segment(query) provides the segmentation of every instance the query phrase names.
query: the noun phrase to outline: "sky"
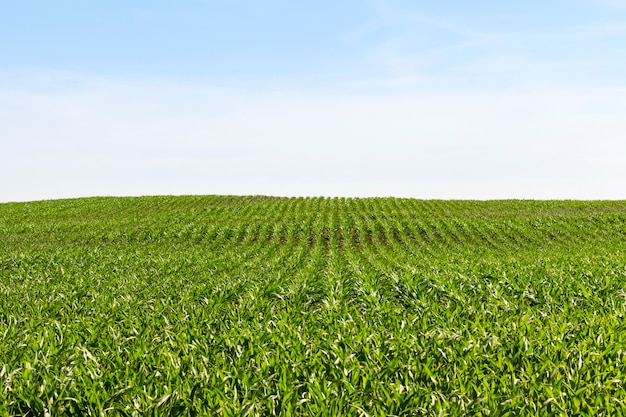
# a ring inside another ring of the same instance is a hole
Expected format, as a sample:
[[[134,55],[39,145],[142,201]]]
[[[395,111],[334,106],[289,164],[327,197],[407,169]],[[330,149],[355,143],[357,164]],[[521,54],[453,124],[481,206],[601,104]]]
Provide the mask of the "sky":
[[[356,0],[301,2],[282,0],[110,0],[100,2],[79,0],[0,1],[0,202],[112,195],[163,195],[200,194],[369,197],[376,196],[458,199],[626,199],[626,0],[431,1],[409,0]]]

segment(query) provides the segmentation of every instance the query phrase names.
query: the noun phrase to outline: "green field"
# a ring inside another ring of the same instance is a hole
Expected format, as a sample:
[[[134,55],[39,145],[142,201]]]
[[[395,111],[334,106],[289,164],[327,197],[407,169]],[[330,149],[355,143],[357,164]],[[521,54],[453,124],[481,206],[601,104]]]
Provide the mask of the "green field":
[[[382,416],[387,415],[626,415],[626,202],[534,201],[431,201],[386,198],[351,199],[193,196],[183,197],[99,198],[0,204],[0,415],[184,415]]]

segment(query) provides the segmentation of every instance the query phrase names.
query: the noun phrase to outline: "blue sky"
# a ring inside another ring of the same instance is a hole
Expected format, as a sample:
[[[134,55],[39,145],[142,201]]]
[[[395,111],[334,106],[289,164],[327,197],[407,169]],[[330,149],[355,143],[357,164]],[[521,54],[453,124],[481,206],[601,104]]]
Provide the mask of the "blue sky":
[[[228,194],[383,196],[387,195],[432,198],[626,198],[626,74],[626,2],[618,0],[428,2],[379,0],[298,2],[278,0],[238,1],[186,0],[176,1],[36,1],[0,2],[0,202],[95,195]]]

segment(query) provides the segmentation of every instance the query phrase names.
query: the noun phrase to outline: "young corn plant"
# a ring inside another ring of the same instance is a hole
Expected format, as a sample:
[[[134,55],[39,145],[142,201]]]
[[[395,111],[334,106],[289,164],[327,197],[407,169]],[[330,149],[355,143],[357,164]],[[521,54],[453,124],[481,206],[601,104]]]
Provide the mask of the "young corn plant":
[[[0,416],[79,415],[110,416],[159,415],[290,416],[537,415],[625,415],[626,307],[626,201],[430,201],[407,199],[294,198],[215,196],[179,197],[99,198],[0,204]]]

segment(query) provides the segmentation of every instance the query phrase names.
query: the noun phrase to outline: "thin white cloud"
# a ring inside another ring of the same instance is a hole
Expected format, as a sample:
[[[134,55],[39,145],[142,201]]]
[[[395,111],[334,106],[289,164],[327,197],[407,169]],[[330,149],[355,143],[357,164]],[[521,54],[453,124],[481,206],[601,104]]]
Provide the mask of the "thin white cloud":
[[[626,8],[626,1],[622,0],[587,0],[593,4],[598,4],[619,8]]]
[[[600,87],[625,86],[622,74],[626,71],[624,44],[626,37],[626,27],[619,18],[596,20],[592,17],[570,21],[556,19],[549,25],[541,22],[534,25],[524,24],[513,16],[499,16],[518,24],[510,28],[498,23],[498,16],[490,15],[487,23],[474,21],[471,16],[438,16],[415,12],[414,7],[399,6],[398,2],[387,0],[370,1],[378,13],[377,18],[352,32],[350,37],[366,39],[372,44],[363,57],[368,66],[377,70],[380,75],[377,85],[393,85],[395,80],[404,80],[402,86],[429,86],[440,89],[447,85],[454,90],[470,88],[479,84],[489,89],[511,88],[525,85],[548,84],[573,87],[584,85]]]
[[[384,27],[392,27],[396,26],[400,23],[408,23],[412,25],[428,26],[437,29],[464,37],[479,38],[485,36],[485,32],[481,30],[477,30],[448,18],[442,18],[418,12],[410,9],[399,7],[395,1],[383,0],[371,0],[370,3],[377,12],[377,20],[364,26],[359,30],[355,30],[354,33],[363,33]]]
[[[0,92],[0,201],[91,195],[194,194],[365,195],[390,195],[435,198],[624,198],[623,185],[626,181],[626,144],[620,134],[626,130],[626,89],[542,89],[493,92],[336,93],[244,91],[193,84],[188,85],[160,80],[142,81],[79,78],[63,86],[53,83],[47,88],[22,80],[21,85],[1,83]]]

